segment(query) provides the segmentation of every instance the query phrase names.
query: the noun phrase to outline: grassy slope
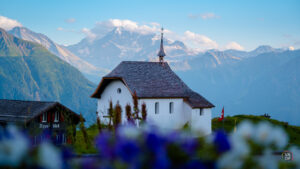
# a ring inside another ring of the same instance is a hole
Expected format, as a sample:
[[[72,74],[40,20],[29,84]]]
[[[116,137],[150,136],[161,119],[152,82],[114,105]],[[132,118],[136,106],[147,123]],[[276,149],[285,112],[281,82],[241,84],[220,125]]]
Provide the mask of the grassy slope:
[[[99,134],[99,130],[97,129],[96,125],[92,125],[88,128],[87,129],[87,133],[89,138],[90,144],[91,142],[90,146],[86,146],[86,142],[85,144],[83,134],[80,130],[77,130],[76,135],[76,141],[74,145],[73,144],[74,151],[78,154],[90,154],[97,153],[97,151],[94,146],[94,141],[95,137]]]
[[[269,122],[274,125],[282,127],[285,130],[289,137],[289,144],[292,145],[296,145],[300,146],[300,127],[296,126],[288,125],[288,123],[279,121],[278,120],[270,119],[264,117],[251,115],[237,115],[235,116],[226,116],[225,118],[224,125],[224,130],[228,132],[229,132],[233,131],[235,124],[238,125],[241,121],[246,120],[248,120],[254,123],[259,123],[257,122],[265,121]],[[213,120],[212,118],[212,130],[214,131],[223,128],[223,123],[218,121],[218,118],[214,118]]]

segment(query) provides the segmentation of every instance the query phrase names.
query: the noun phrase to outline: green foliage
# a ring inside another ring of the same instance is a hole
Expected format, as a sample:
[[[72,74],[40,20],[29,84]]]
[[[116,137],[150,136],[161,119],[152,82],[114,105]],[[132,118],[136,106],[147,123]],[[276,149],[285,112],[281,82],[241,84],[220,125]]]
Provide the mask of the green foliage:
[[[274,125],[282,127],[288,135],[289,137],[289,145],[295,145],[300,146],[300,127],[296,126],[289,125],[287,122],[282,122],[274,119],[270,119],[262,116],[246,115],[237,115],[235,116],[227,116],[224,118],[224,122],[222,122],[218,121],[218,118],[216,118],[212,119],[212,130],[214,131],[219,129],[223,129],[228,133],[234,130],[234,127],[244,120],[248,120],[254,123],[259,123],[257,122],[265,121],[269,122]]]
[[[76,140],[74,144],[72,146],[75,152],[75,153],[80,154],[93,154],[98,153],[95,147],[94,142],[95,138],[99,133],[98,127],[97,124],[94,124],[90,126],[86,129],[86,132],[90,141],[91,145],[88,147],[82,146],[86,144],[85,143],[83,133],[79,130],[76,131]],[[108,126],[106,125],[101,124],[101,129],[108,129]]]
[[[82,133],[84,142],[86,146],[86,148],[89,148],[91,143],[90,142],[86,129],[84,125],[84,120],[82,116],[82,114],[80,114],[80,122],[79,126],[81,133]]]
[[[127,104],[125,108],[126,112],[127,121],[132,124],[134,124],[133,117],[132,118],[131,108],[130,104]]]
[[[138,98],[136,93],[135,91],[132,97],[133,97],[133,109],[134,113],[133,111],[134,118],[135,120],[139,119],[139,113],[138,102]]]

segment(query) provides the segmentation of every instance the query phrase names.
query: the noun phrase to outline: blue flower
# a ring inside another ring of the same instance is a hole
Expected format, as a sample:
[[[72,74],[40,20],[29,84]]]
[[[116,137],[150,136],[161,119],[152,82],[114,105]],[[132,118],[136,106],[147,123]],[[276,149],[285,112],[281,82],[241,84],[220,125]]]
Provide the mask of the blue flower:
[[[199,143],[197,139],[187,139],[183,140],[183,141],[181,145],[182,148],[187,154],[192,155],[196,150],[199,145]]]
[[[231,147],[229,141],[225,132],[221,130],[220,130],[216,132],[215,135],[214,139],[214,143],[218,151],[218,152],[222,153],[227,151],[230,150]]]
[[[116,155],[122,159],[124,161],[128,163],[129,163],[138,158],[138,155],[140,151],[140,149],[137,143],[132,140],[121,138],[120,138],[117,143],[115,147]]]
[[[96,159],[88,158],[86,158],[81,161],[81,165],[80,168],[87,169],[95,169],[100,168],[96,165],[97,163]]]
[[[145,139],[146,145],[149,150],[153,152],[158,152],[163,146],[164,148],[165,143],[165,139],[157,134],[153,132],[150,132],[146,134],[146,138]]]
[[[154,161],[152,169],[166,169],[170,167],[170,161],[167,155],[166,149],[162,148],[160,148],[156,153],[154,159],[155,157],[155,161]]]
[[[113,137],[111,133],[106,131],[104,131],[96,137],[95,141],[95,145],[96,147],[99,151],[101,156],[105,158],[113,158],[114,156],[113,144],[112,141],[113,141],[112,137]]]

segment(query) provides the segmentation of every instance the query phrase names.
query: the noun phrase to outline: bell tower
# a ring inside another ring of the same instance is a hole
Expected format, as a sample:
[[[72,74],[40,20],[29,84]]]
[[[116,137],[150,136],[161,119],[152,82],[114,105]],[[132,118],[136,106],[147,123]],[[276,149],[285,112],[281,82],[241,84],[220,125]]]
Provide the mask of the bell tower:
[[[164,62],[164,56],[166,56],[165,51],[164,53],[163,40],[163,30],[165,29],[161,28],[161,40],[160,49],[158,53],[159,58],[159,62],[162,63]]]

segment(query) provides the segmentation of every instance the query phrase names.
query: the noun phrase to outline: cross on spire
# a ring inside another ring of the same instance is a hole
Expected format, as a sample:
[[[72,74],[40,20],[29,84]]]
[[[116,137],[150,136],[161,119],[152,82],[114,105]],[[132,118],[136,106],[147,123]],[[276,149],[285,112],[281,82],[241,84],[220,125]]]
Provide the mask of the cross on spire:
[[[165,51],[164,53],[163,40],[163,30],[165,29],[161,28],[161,39],[160,50],[158,54],[159,58],[159,62],[163,63],[164,62],[163,58],[164,58],[165,55],[166,57]]]

